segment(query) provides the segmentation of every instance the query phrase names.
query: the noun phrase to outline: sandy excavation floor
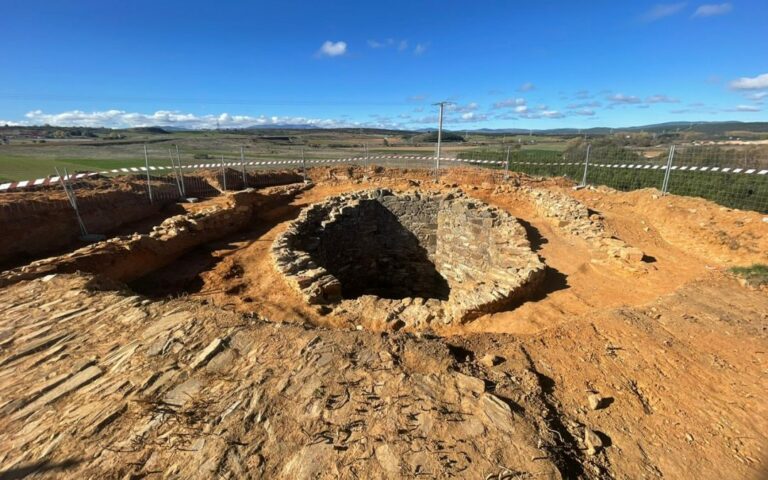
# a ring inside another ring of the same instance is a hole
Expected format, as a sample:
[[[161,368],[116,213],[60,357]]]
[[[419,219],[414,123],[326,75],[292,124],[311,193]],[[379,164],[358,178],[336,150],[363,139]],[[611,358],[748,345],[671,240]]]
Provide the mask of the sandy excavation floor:
[[[313,172],[314,186],[257,213],[251,227],[189,251],[169,265],[126,285],[91,274],[54,274],[0,288],[0,477],[140,478],[633,478],[766,478],[768,474],[768,294],[744,286],[724,270],[729,266],[768,262],[768,225],[758,213],[729,210],[703,200],[675,197],[656,198],[653,190],[622,193],[604,189],[571,190],[565,183],[514,177],[511,182],[565,193],[604,217],[607,230],[645,253],[647,262],[637,270],[604,260],[582,239],[565,234],[556,221],[541,215],[530,200],[490,173],[454,170],[436,187],[426,172],[368,172],[321,168]],[[513,310],[487,315],[463,326],[436,326],[431,332],[369,331],[365,319],[322,314],[310,306],[275,272],[270,255],[271,243],[304,206],[338,193],[375,187],[435,189],[458,185],[469,195],[504,209],[524,222],[533,247],[549,267],[543,292]]]

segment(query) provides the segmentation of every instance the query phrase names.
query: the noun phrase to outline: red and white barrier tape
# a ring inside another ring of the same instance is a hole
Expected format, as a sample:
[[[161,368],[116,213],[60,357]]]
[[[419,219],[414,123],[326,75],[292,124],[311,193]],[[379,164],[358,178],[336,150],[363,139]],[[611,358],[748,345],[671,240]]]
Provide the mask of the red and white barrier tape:
[[[236,162],[212,163],[189,165],[182,165],[182,169],[192,170],[204,168],[217,168],[226,167],[241,168],[245,166],[268,166],[289,165],[298,166],[303,164],[302,160],[278,160],[261,162]],[[307,160],[305,164],[328,164],[358,162],[383,159],[426,160],[435,160],[434,156],[398,155],[371,155],[373,156],[322,160]],[[768,175],[768,169],[740,168],[731,167],[681,166],[672,165],[671,170],[705,172],[736,173],[763,175]],[[55,184],[60,181],[58,176],[45,178],[4,183],[0,184],[0,192]],[[81,179],[93,176],[126,173],[146,173],[146,167],[127,167],[96,172],[71,174],[66,179]],[[663,170],[667,169],[665,165],[635,164],[590,164],[589,167]],[[584,162],[510,162],[510,165],[562,166],[583,166]],[[476,164],[484,164],[505,165],[504,161],[449,158],[440,158],[444,162],[458,162]],[[150,172],[172,170],[171,166],[149,166]]]

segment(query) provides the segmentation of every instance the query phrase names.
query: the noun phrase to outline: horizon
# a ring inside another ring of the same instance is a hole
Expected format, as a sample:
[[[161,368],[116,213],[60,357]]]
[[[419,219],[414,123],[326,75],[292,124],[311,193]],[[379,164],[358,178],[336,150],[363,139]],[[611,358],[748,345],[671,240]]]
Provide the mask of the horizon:
[[[768,61],[753,54],[768,49],[764,28],[768,21],[768,8],[758,0],[726,2],[626,3],[596,2],[586,9],[565,1],[542,5],[515,5],[492,1],[472,9],[456,2],[394,3],[384,9],[348,2],[325,5],[295,1],[256,5],[235,2],[213,5],[203,2],[134,2],[129,10],[88,0],[73,7],[50,1],[36,3],[10,2],[3,17],[6,37],[12,40],[6,56],[7,71],[0,79],[0,125],[126,128],[158,126],[192,130],[248,128],[286,124],[331,128],[431,129],[437,124],[437,101],[452,100],[445,119],[446,130],[515,129],[527,130],[625,128],[666,123],[767,122]]]
[[[412,129],[363,126],[336,126],[328,127],[303,124],[273,124],[249,127],[214,128],[187,128],[179,126],[158,124],[122,127],[75,125],[27,124],[0,124],[0,129],[4,128],[43,129],[47,128],[78,129],[132,130],[151,129],[162,129],[168,133],[183,132],[219,132],[223,133],[245,131],[301,131],[324,130],[330,131],[339,130],[376,130],[415,133],[426,133],[438,131],[437,126]],[[482,127],[478,128],[443,128],[443,132],[463,133],[461,132],[476,133],[501,134],[507,133],[518,134],[529,132],[541,134],[556,133],[562,131],[572,131],[585,132],[597,130],[613,130],[622,131],[631,130],[656,129],[666,126],[671,128],[685,126],[693,127],[705,125],[718,125],[737,124],[741,126],[750,126],[768,124],[768,121],[740,121],[736,120],[696,121],[682,121],[663,122],[657,124],[635,125],[617,127],[598,125],[587,127],[569,127],[525,128],[521,127],[497,128]]]

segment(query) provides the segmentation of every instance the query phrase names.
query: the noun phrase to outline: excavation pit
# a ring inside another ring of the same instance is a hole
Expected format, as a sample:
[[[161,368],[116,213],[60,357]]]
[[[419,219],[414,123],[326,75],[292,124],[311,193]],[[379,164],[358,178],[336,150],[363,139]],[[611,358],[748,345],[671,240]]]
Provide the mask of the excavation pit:
[[[484,314],[502,310],[528,297],[536,291],[544,277],[545,265],[531,249],[524,229],[516,219],[505,212],[456,192],[445,194],[413,192],[395,193],[389,190],[369,190],[333,197],[305,208],[294,222],[274,242],[272,252],[276,267],[310,304],[323,305],[323,310],[364,320],[371,327],[392,326],[422,328],[434,321],[445,323],[465,322]]]

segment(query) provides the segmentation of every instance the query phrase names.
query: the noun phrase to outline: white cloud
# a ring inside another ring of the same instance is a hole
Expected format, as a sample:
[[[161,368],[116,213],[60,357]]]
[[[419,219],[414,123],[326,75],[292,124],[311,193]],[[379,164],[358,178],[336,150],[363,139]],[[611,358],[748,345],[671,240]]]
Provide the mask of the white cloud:
[[[529,82],[522,84],[518,89],[519,91],[524,92],[528,92],[533,90],[536,88],[534,84]]]
[[[519,106],[515,107],[515,111],[518,113],[524,113],[528,111],[528,107],[525,105],[517,105]]]
[[[369,47],[377,49],[378,48],[384,48],[393,46],[395,42],[395,40],[391,38],[389,38],[383,41],[371,40],[366,41],[368,42]]]
[[[556,119],[565,118],[566,115],[561,112],[554,110],[544,110],[532,111],[527,108],[523,109],[517,110],[520,118],[529,119]]]
[[[627,95],[621,93],[610,95],[607,97],[609,101],[614,104],[636,104],[643,103],[641,99],[635,96]]]
[[[592,101],[588,102],[585,102],[570,104],[565,107],[568,109],[572,109],[570,110],[589,108],[589,109],[594,108],[601,107],[602,105],[600,102],[596,101]]]
[[[461,115],[461,119],[464,121],[482,121],[486,119],[486,116],[482,114],[477,114],[474,112],[469,112]]]
[[[675,114],[698,114],[717,115],[721,111],[717,108],[713,107],[701,102],[694,102],[689,104],[684,108],[670,110],[670,113]]]
[[[722,15],[729,13],[733,8],[732,4],[727,2],[720,4],[705,4],[698,7],[694,13],[692,17],[706,17]]]
[[[541,112],[541,115],[545,118],[551,118],[549,119],[558,118],[563,118],[564,116],[565,115],[558,111],[548,111],[546,110]]]
[[[318,55],[323,56],[333,57],[340,56],[345,54],[347,50],[347,43],[343,41],[334,42],[330,41],[325,41],[318,52]]]
[[[505,108],[509,108],[524,105],[526,104],[526,100],[523,98],[510,98],[494,103],[492,108],[496,109]]]
[[[41,110],[30,111],[24,116],[27,120],[21,123],[28,125],[76,126],[118,128],[128,128],[154,126],[173,126],[191,129],[210,129],[218,127],[224,128],[244,128],[254,126],[265,126],[283,124],[295,124],[331,128],[349,126],[360,126],[357,123],[332,119],[321,119],[302,117],[233,115],[226,113],[215,115],[197,115],[183,112],[162,110],[149,114],[112,109],[111,110],[87,112],[78,110],[67,111],[59,113],[48,113]]]
[[[465,105],[451,104],[447,105],[447,111],[454,111],[458,113],[468,112],[472,112],[478,109],[479,105],[475,102],[471,102]]]
[[[436,115],[430,115],[419,118],[413,120],[413,123],[424,124],[436,124],[438,121],[438,116]]]
[[[656,95],[650,96],[645,99],[646,103],[679,103],[679,100],[662,94],[658,94]]]
[[[594,110],[583,108],[585,109],[578,110],[571,113],[573,113],[577,115],[584,116],[592,116],[596,115]]]
[[[405,52],[409,50],[410,42],[405,39],[400,39],[388,38],[382,41],[376,40],[368,40],[367,43],[370,48],[377,49],[386,49],[393,48],[400,52]],[[419,55],[425,53],[428,47],[428,43],[417,43],[413,49],[413,55]]]
[[[738,79],[731,82],[729,86],[733,89],[741,90],[762,89],[768,88],[768,73],[764,73],[755,77],[742,77]]]
[[[400,40],[392,38],[388,38],[382,41],[374,40],[368,40],[367,43],[370,47],[376,49],[387,48],[391,48],[395,47],[398,51],[404,51],[408,49],[408,41],[404,39]]]
[[[686,5],[685,1],[680,3],[666,4],[658,4],[641,16],[641,20],[648,22],[652,22],[674,15],[682,10]]]
[[[726,110],[726,111],[733,112],[759,112],[762,110],[761,109],[755,106],[751,105],[739,105],[734,108]]]
[[[593,97],[592,96],[588,90],[580,90],[575,93],[575,98],[581,100],[589,99]]]
[[[765,98],[768,97],[768,92],[757,92],[746,96],[748,99],[757,104],[763,104]]]

